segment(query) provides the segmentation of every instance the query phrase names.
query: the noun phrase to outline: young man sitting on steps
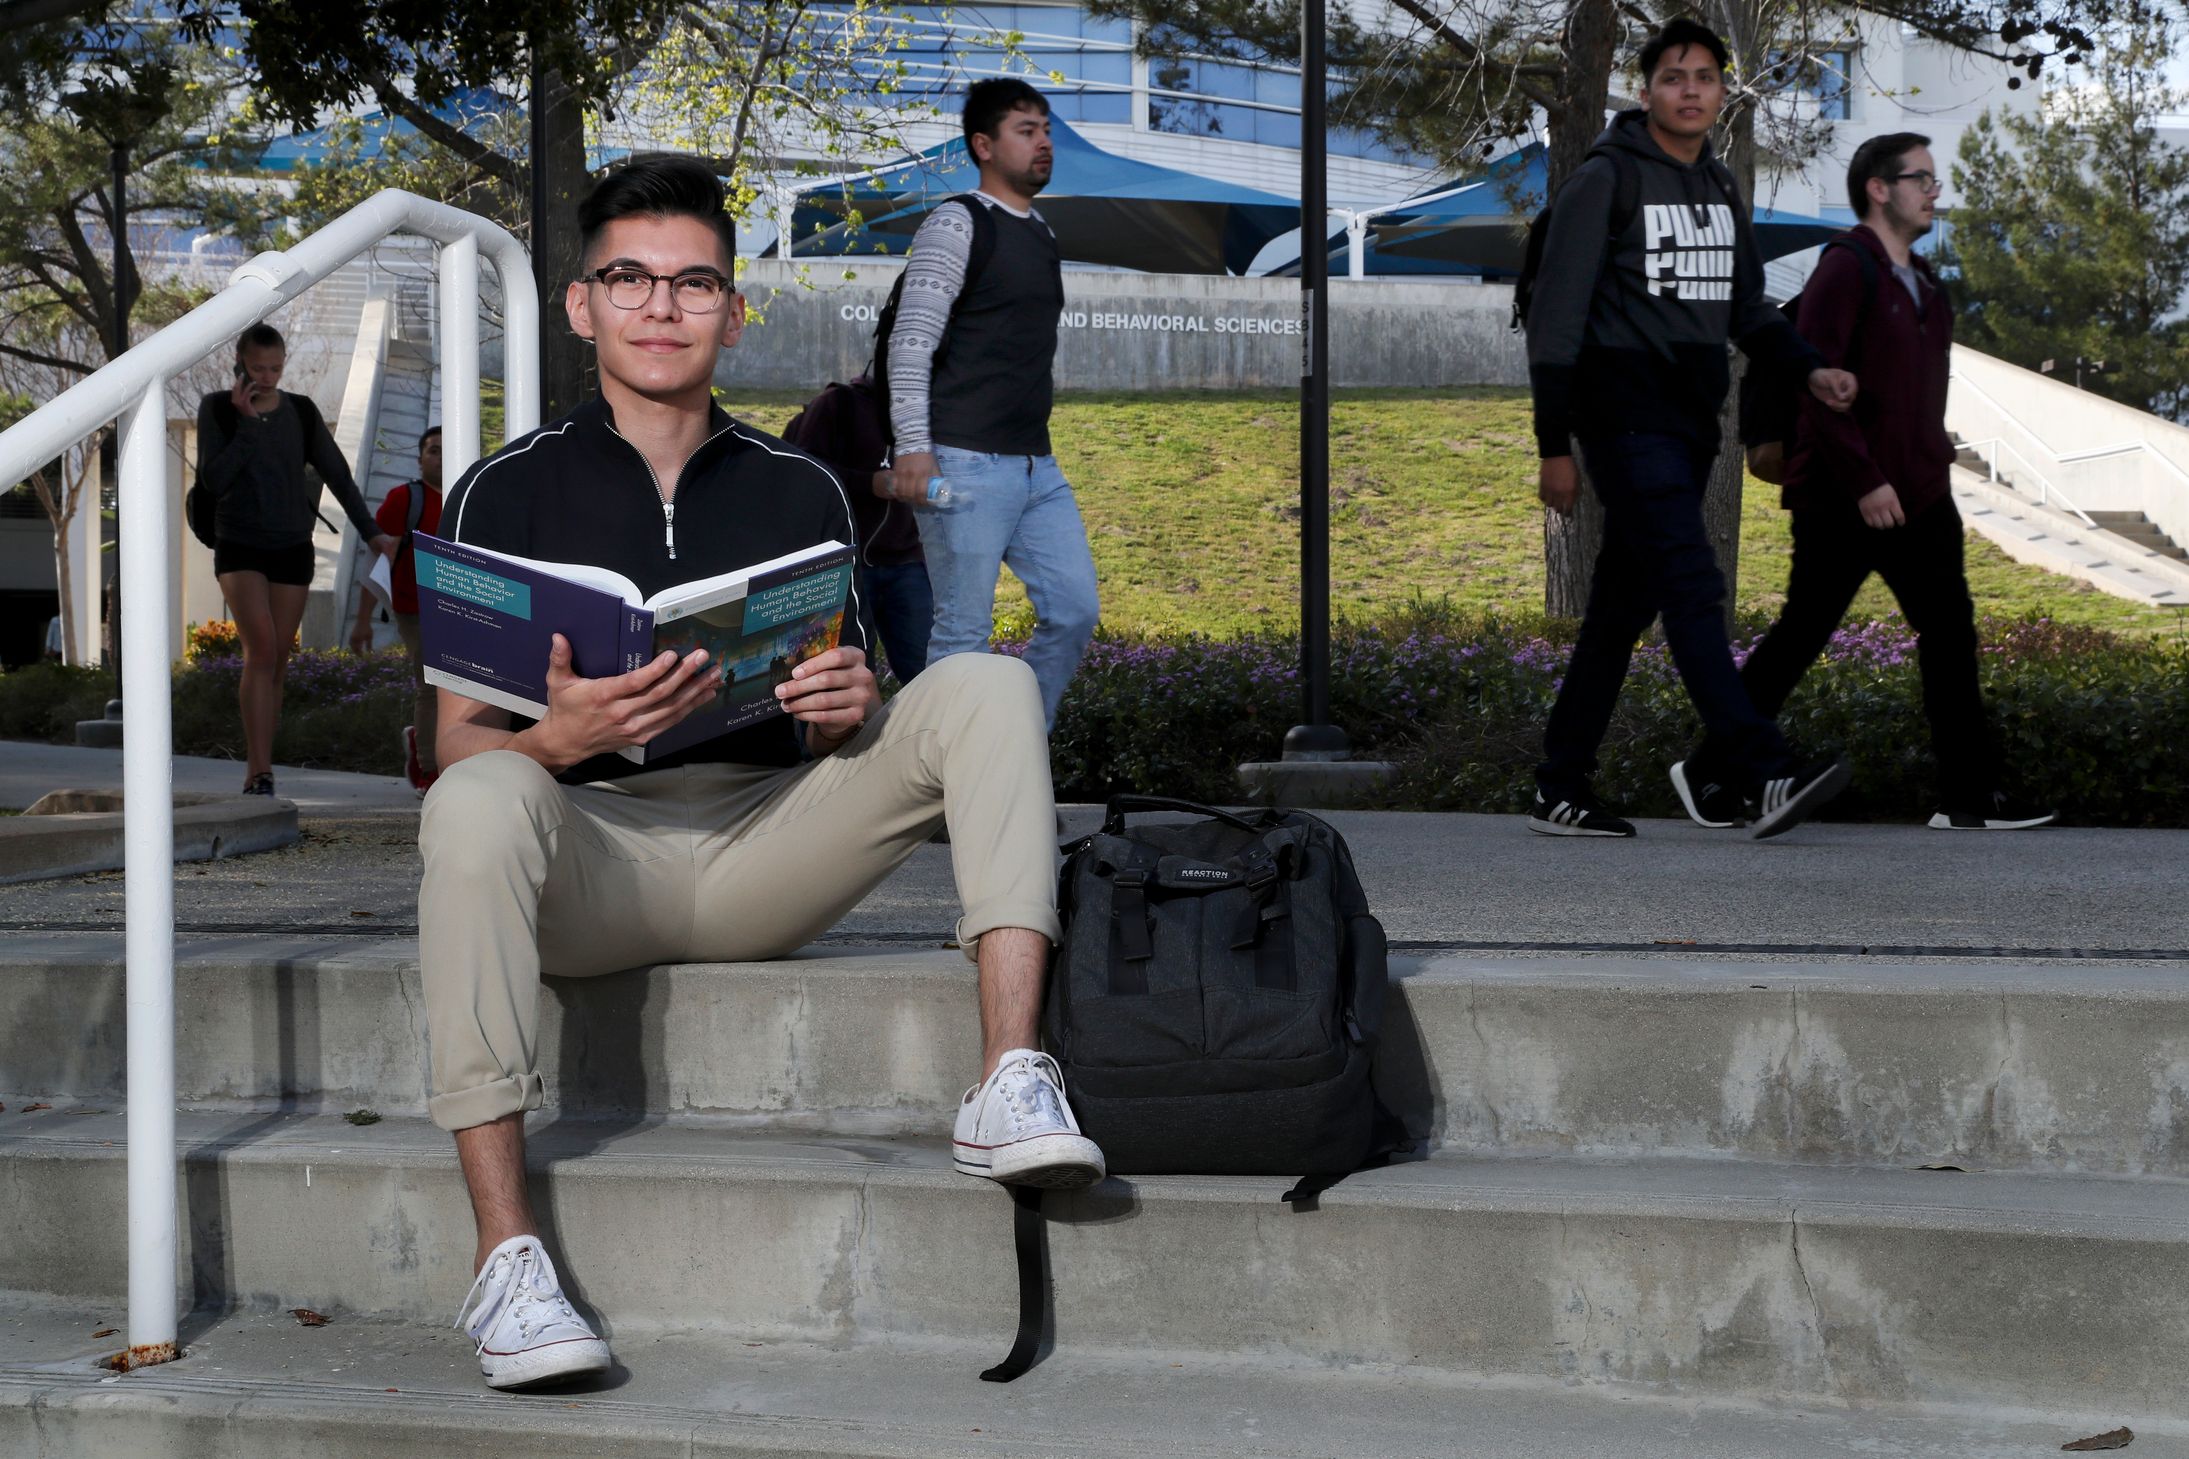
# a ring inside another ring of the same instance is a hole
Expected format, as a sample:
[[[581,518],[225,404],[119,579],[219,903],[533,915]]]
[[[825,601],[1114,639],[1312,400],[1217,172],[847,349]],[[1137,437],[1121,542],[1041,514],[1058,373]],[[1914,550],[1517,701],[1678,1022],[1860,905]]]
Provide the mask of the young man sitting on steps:
[[[1079,1131],[1036,1033],[1048,955],[1060,928],[1054,902],[1054,810],[1040,693],[1031,670],[1008,656],[962,655],[932,666],[883,709],[852,611],[840,647],[802,664],[778,691],[787,714],[637,767],[614,753],[665,731],[717,692],[705,654],[667,655],[618,678],[580,679],[558,635],[548,664],[548,713],[536,723],[443,690],[439,732],[441,774],[424,806],[420,927],[436,1122],[452,1132],[477,1221],[476,1281],[461,1314],[489,1385],[504,1389],[606,1369],[609,1349],[566,1301],[528,1200],[522,1119],[543,1102],[535,1020],[541,974],[581,976],[664,962],[758,960],[786,955],[827,929],[946,822],[964,908],[957,938],[977,962],[984,1067],[957,1114],[952,1151],[959,1169],[1005,1182],[1070,1187],[1101,1179],[1103,1156]],[[648,159],[607,176],[580,207],[582,273],[565,291],[569,323],[596,346],[602,395],[469,470],[444,504],[444,537],[537,560],[585,562],[621,572],[647,593],[853,533],[846,493],[825,467],[725,415],[710,399],[716,358],[741,335],[745,306],[733,287],[734,233],[718,179],[693,159]]]

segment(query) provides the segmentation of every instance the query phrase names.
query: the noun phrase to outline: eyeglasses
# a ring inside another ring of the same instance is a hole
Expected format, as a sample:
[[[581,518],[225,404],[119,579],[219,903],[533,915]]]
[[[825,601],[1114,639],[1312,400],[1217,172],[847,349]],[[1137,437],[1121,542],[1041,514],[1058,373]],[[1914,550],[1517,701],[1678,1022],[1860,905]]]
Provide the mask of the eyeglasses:
[[[1936,194],[1942,192],[1943,182],[1930,171],[1918,170],[1893,175],[1887,180],[1893,182],[1911,180],[1916,182],[1920,191],[1926,194]]]
[[[652,298],[657,284],[668,283],[677,308],[685,314],[707,314],[719,308],[730,289],[729,281],[720,274],[705,270],[693,270],[671,275],[659,275],[631,266],[608,266],[594,271],[586,277],[599,282],[605,288],[610,304],[625,311],[644,307]]]

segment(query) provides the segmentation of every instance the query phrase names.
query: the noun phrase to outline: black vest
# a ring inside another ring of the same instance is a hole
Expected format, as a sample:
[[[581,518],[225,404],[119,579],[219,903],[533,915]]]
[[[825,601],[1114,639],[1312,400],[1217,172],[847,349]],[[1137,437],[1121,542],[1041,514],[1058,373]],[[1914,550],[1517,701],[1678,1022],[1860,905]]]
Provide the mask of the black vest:
[[[988,215],[995,225],[995,250],[971,288],[959,297],[934,365],[930,389],[930,424],[935,443],[967,450],[1012,455],[1043,456],[1051,454],[1048,426],[1053,396],[1053,365],[1063,300],[1060,257],[1055,239],[1045,223],[992,206]]]

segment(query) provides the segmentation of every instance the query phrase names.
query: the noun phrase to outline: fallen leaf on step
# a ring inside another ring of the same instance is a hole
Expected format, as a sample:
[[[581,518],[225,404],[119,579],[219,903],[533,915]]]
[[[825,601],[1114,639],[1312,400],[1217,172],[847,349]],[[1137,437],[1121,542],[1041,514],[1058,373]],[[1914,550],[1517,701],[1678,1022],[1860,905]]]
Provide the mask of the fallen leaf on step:
[[[51,1106],[45,1103],[34,1103],[24,1107],[21,1112],[28,1113],[50,1110]]]
[[[361,1108],[347,1113],[343,1117],[345,1121],[355,1126],[368,1126],[379,1122],[383,1118],[379,1113],[368,1108]]]
[[[106,1110],[86,1107],[74,1109],[64,1112],[69,1115],[91,1115],[104,1114]]]
[[[1948,1160],[1939,1160],[1918,1165],[1914,1167],[1917,1171],[1955,1173],[1973,1173],[1975,1168],[1971,1166]]]
[[[2134,1439],[2132,1430],[2125,1426],[2115,1430],[2062,1445],[2063,1451],[2080,1452],[2113,1450],[2127,1447]]]
[[[368,910],[353,910],[348,914],[353,917],[373,917],[375,913]]]
[[[114,1328],[106,1328],[95,1332],[90,1336],[94,1339],[98,1339],[108,1337],[116,1334],[119,1330]]]
[[[1651,940],[1654,945],[1696,946],[1696,939],[1677,938],[1657,938]]]
[[[303,1327],[319,1327],[327,1325],[330,1320],[327,1316],[308,1308],[288,1309]]]

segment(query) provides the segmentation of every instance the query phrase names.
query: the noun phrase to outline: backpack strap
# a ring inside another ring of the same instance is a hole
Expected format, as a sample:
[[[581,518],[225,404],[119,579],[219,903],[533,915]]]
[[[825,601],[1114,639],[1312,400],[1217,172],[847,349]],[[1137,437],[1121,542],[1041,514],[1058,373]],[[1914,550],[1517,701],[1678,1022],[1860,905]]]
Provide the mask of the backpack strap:
[[[968,192],[955,195],[944,201],[958,203],[965,207],[970,217],[972,234],[964,277],[958,295],[958,301],[962,301],[975,285],[992,259],[997,245],[997,229],[989,204],[976,194]],[[954,300],[953,313],[958,305]]]
[[[1145,891],[1160,859],[1151,849],[1128,841],[1125,857],[1112,873],[1111,924],[1108,993],[1114,997],[1148,993],[1147,966],[1154,954]]]
[[[404,536],[404,545],[408,546],[419,527],[422,520],[427,489],[422,481],[406,483],[407,500],[406,522]]]
[[[1014,1246],[1019,1283],[1020,1317],[1014,1343],[1004,1360],[978,1375],[983,1382],[1011,1383],[1034,1366],[1049,1310],[1046,1234],[1041,1188],[1021,1185],[1010,1187],[1014,1206]]]
[[[1860,307],[1854,327],[1849,336],[1848,357],[1850,363],[1858,354],[1863,333],[1870,314],[1875,307],[1880,275],[1875,259],[1868,249],[1857,244],[1845,233],[1826,241],[1818,258],[1834,247],[1842,247],[1855,256],[1860,278]]]
[[[1604,147],[1590,154],[1606,156],[1611,163],[1615,178],[1613,203],[1607,228],[1608,239],[1615,242],[1626,230],[1640,211],[1640,178],[1638,162],[1622,148]]]

